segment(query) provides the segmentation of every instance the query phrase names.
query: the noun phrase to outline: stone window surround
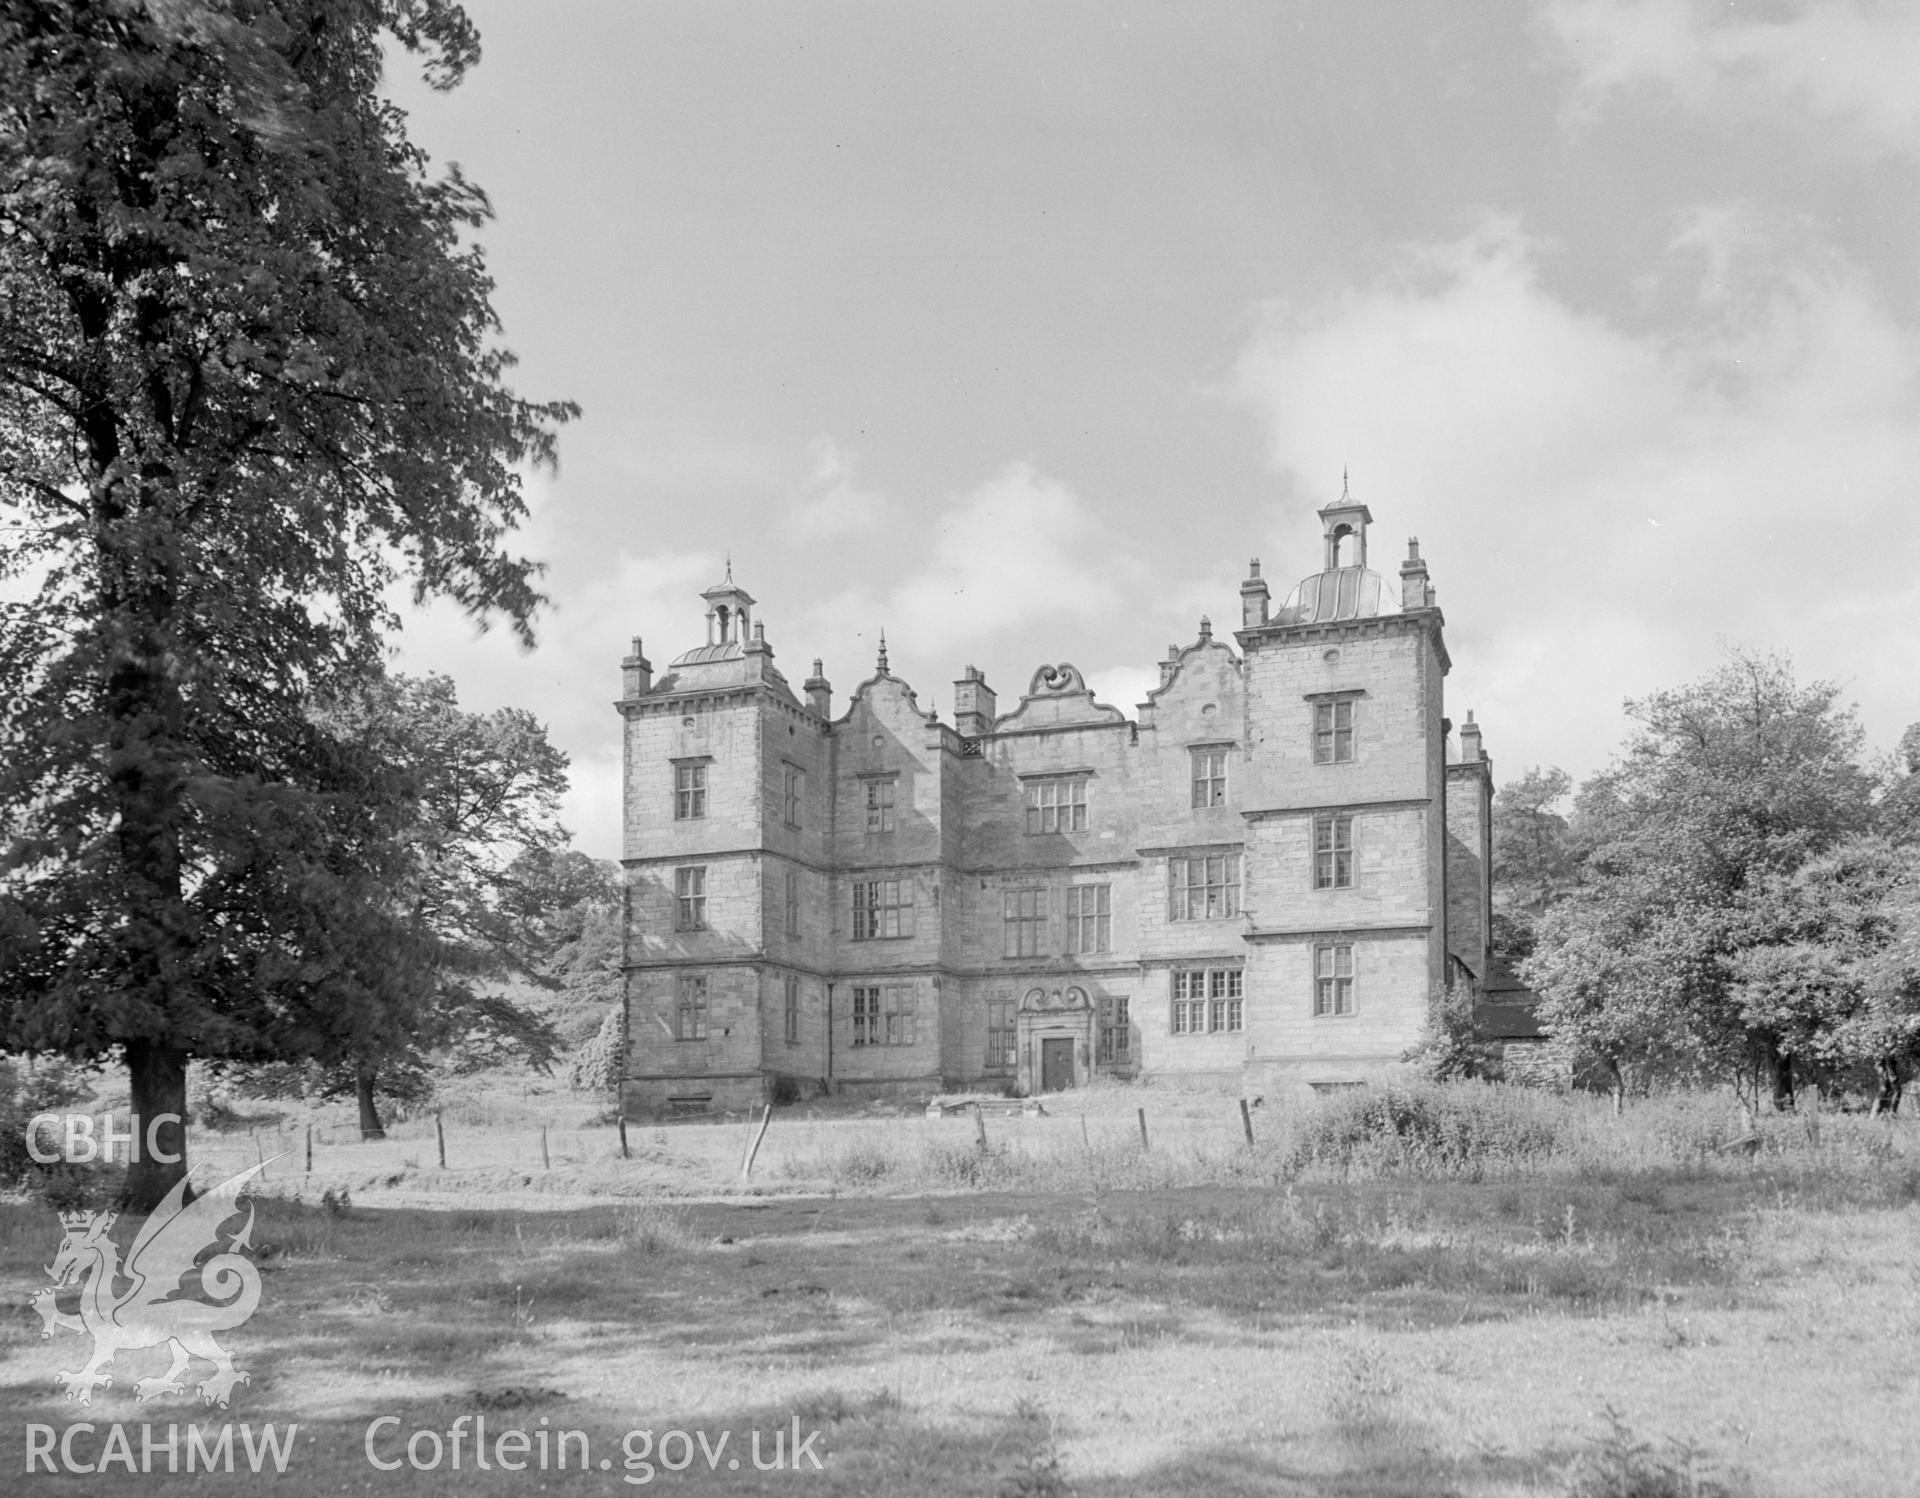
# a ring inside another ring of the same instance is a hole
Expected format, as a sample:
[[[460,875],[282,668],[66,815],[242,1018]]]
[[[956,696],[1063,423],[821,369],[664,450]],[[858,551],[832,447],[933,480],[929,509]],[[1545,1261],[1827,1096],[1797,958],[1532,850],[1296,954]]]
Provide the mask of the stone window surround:
[[[706,974],[682,974],[677,976],[675,1019],[673,1031],[676,1042],[701,1041],[707,1039],[708,986]]]
[[[1245,1033],[1243,964],[1178,964],[1169,969],[1169,1036],[1184,1037],[1211,1034]]]
[[[1358,974],[1354,943],[1339,941],[1316,941],[1312,946],[1311,1013],[1314,1018],[1351,1018],[1356,1011],[1355,992]]]
[[[1361,687],[1304,693],[1302,699],[1309,704],[1309,760],[1316,766],[1354,763],[1357,759],[1356,703],[1371,694]],[[1345,727],[1340,726],[1339,706],[1348,707]],[[1321,749],[1323,735],[1326,741],[1327,757],[1322,758]],[[1322,727],[1322,707],[1327,709],[1326,726]],[[1346,754],[1340,754],[1343,734]]]
[[[1190,809],[1213,809],[1226,807],[1229,784],[1228,760],[1237,746],[1231,740],[1208,740],[1187,744],[1190,766]],[[1217,765],[1211,762],[1217,757]]]
[[[1312,815],[1310,829],[1309,885],[1316,893],[1355,888],[1357,873],[1357,854],[1354,836],[1354,813],[1344,810],[1319,810]]]
[[[782,807],[784,824],[791,829],[801,828],[806,774],[805,768],[793,761],[783,759]]]
[[[674,901],[674,929],[678,932],[699,932],[709,930],[706,916],[707,894],[705,880],[707,869],[705,864],[679,865],[675,870]]]
[[[904,877],[860,879],[852,882],[852,941],[905,939],[914,936],[914,879],[909,875]]]
[[[705,819],[709,791],[708,769],[715,761],[712,755],[674,757],[670,762],[673,767],[674,821]]]
[[[1089,829],[1088,787],[1095,774],[1091,766],[1026,773],[1017,776],[1023,788],[1025,833],[1030,836],[1082,832]]]
[[[862,786],[867,834],[893,833],[896,829],[898,771],[871,771],[858,773],[854,780]]]

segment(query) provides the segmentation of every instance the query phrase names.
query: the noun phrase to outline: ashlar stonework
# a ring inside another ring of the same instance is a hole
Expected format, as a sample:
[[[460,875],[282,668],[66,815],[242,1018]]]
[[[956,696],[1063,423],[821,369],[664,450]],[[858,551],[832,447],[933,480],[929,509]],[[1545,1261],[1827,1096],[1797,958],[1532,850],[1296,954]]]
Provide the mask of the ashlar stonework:
[[[955,1089],[1059,1090],[1100,1075],[1217,1078],[1252,1092],[1347,1086],[1376,1075],[1418,1042],[1434,991],[1449,982],[1478,986],[1489,970],[1491,768],[1470,715],[1450,753],[1442,616],[1416,542],[1393,582],[1366,567],[1368,508],[1347,500],[1322,510],[1325,562],[1275,610],[1256,561],[1240,589],[1241,625],[1227,644],[1204,618],[1193,644],[1170,647],[1156,688],[1132,718],[1096,700],[1072,664],[1042,665],[1011,712],[971,666],[955,685],[953,723],[942,723],[880,659],[837,718],[819,660],[797,696],[779,670],[749,594],[728,578],[705,592],[707,638],[655,676],[637,638],[623,665],[627,1049],[621,1102],[631,1115],[724,1107],[819,1090],[905,1096]]]

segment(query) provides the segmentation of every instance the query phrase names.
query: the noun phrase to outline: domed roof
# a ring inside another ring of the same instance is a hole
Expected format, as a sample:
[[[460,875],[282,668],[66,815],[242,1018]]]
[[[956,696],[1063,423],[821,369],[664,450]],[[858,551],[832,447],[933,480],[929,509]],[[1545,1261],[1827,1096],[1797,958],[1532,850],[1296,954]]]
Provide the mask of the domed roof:
[[[1348,566],[1317,573],[1303,579],[1288,597],[1282,608],[1273,616],[1272,623],[1301,624],[1376,617],[1385,612],[1398,612],[1399,601],[1381,575],[1362,566]]]
[[[670,663],[669,669],[739,659],[743,657],[743,647],[737,638],[718,643],[701,646],[688,651],[677,657]]]

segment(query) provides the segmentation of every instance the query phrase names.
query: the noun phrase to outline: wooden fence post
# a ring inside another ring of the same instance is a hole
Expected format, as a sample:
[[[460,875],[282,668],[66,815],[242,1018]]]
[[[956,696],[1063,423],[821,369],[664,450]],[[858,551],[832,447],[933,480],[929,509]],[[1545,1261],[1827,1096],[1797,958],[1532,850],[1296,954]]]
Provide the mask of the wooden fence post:
[[[631,1159],[627,1131],[627,1123],[623,1110],[618,1114],[618,1134],[622,1159]]]
[[[980,1150],[985,1153],[989,1148],[989,1142],[985,1124],[983,1110],[980,1104],[976,1102],[973,1106],[976,1120],[977,1143]]]
[[[1243,1096],[1239,1101],[1239,1109],[1247,1146],[1251,1149],[1255,1143],[1255,1137],[1248,1102]]]
[[[747,1176],[750,1158],[754,1148],[755,1122],[755,1105],[750,1103],[748,1114],[748,1127],[743,1144],[741,1163],[741,1172],[743,1180]]]
[[[753,1140],[742,1165],[742,1180],[750,1179],[752,1169],[760,1147],[769,1127],[772,1113],[772,1105],[768,1103],[761,1119],[758,1133]]]
[[[1138,1121],[1143,1151],[1149,1150],[1150,1146],[1147,1121],[1144,1106],[1137,1110]]]
[[[434,1117],[438,1162],[439,1168],[444,1170],[446,1166],[446,1157],[444,1131],[442,1116],[440,1111],[436,1109]]]
[[[313,1127],[310,1122],[306,1125],[305,1136],[305,1170],[307,1174],[311,1174],[313,1169]]]
[[[542,1155],[543,1168],[551,1170],[551,1162],[548,1141],[548,1127],[544,1122],[540,1128],[540,1139]]]

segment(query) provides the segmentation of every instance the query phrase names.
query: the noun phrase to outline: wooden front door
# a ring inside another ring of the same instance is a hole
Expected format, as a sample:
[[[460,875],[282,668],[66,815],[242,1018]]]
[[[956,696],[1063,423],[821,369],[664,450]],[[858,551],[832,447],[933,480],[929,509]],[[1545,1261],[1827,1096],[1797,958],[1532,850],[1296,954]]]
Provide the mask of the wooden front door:
[[[1075,1043],[1072,1038],[1047,1038],[1041,1040],[1041,1091],[1056,1092],[1070,1089],[1074,1084],[1073,1049]]]

